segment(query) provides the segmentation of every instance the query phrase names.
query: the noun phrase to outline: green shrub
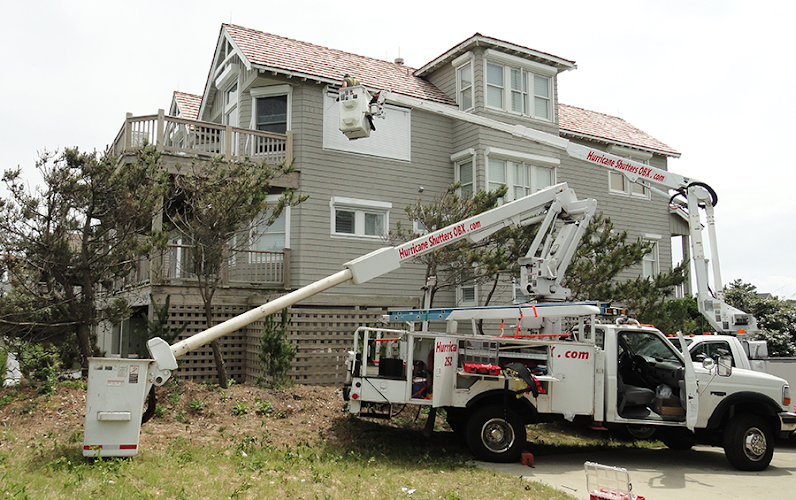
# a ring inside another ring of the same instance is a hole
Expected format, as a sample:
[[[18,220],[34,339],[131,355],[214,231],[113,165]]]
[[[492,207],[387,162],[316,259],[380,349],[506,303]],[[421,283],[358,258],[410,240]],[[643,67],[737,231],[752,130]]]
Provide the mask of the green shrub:
[[[248,403],[242,402],[236,402],[233,406],[232,411],[235,416],[240,416],[244,415],[248,413]]]

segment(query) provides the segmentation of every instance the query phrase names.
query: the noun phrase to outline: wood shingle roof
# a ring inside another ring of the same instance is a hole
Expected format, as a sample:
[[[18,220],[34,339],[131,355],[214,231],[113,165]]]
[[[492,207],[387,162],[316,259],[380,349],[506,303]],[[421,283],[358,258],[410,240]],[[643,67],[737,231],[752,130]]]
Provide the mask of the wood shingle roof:
[[[559,123],[560,135],[564,136],[571,135],[587,139],[610,142],[631,147],[649,150],[670,156],[679,157],[680,153],[652,136],[630,124],[622,118],[559,103]]]
[[[347,73],[357,78],[361,84],[374,89],[383,89],[410,96],[431,101],[449,104],[456,104],[452,99],[431,83],[414,75],[414,69],[404,65],[367,57],[229,24],[223,24],[222,29],[226,31],[251,65],[259,68],[327,82],[342,82],[343,76]]]

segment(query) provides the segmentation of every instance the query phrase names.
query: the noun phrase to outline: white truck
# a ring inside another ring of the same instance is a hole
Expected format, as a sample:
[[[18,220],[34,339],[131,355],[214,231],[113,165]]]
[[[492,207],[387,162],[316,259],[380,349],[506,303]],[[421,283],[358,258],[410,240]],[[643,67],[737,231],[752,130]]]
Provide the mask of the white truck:
[[[444,408],[451,427],[463,435],[472,452],[483,460],[514,461],[525,443],[525,424],[559,418],[586,420],[593,427],[617,426],[662,429],[661,437],[670,448],[688,448],[697,442],[722,446],[731,465],[742,470],[764,470],[771,461],[775,436],[789,436],[796,428],[796,414],[789,412],[791,401],[787,381],[770,375],[733,369],[728,357],[706,360],[698,370],[655,328],[636,324],[598,324],[596,306],[582,304],[550,305],[538,303],[511,307],[407,311],[391,320],[413,318],[406,330],[358,329],[348,360],[351,380],[344,392],[351,414],[390,418],[399,407],[410,403],[431,406],[430,423],[437,408]],[[518,125],[514,126],[444,106],[384,91],[372,95],[361,86],[343,90],[341,97],[341,129],[350,139],[368,137],[373,117],[383,116],[383,102],[407,106],[485,126],[564,151],[570,156],[616,171],[660,193],[659,187],[686,198],[688,216],[700,311],[717,331],[736,335],[757,332],[756,318],[725,303],[720,292],[710,295],[708,264],[711,260],[715,290],[722,290],[713,210],[717,195],[707,184]],[[521,286],[537,299],[566,300],[568,291],[558,286],[568,263],[552,268],[530,255],[521,261]],[[459,320],[502,319],[499,335],[484,336],[464,335],[456,331]],[[427,332],[428,321],[436,318],[447,321],[445,334]],[[516,322],[516,335],[506,338],[503,327],[505,320]],[[706,258],[702,232],[707,227],[712,259]],[[566,316],[576,316],[579,326],[564,330]],[[538,286],[542,279],[557,281],[553,287]],[[414,332],[414,321],[423,322],[423,331]],[[701,209],[706,212],[706,224],[701,220]],[[563,249],[570,257],[574,247]]]
[[[723,447],[730,464],[741,470],[764,470],[773,456],[775,437],[786,437],[796,429],[796,414],[788,412],[791,404],[788,383],[772,375],[734,368],[725,357],[715,364],[712,359],[697,369],[657,329],[630,321],[605,324],[597,322],[599,307],[589,303],[556,303],[515,306],[461,309],[397,311],[390,315],[390,321],[440,319],[448,321],[447,333],[359,328],[348,361],[352,377],[344,392],[350,413],[371,417],[389,418],[407,403],[431,407],[430,422],[437,408],[444,409],[451,428],[462,436],[475,457],[488,461],[516,461],[525,445],[525,424],[563,419],[576,420],[597,429],[624,426],[655,427],[664,443],[672,449],[686,449],[697,443]],[[519,328],[487,335],[456,334],[456,325],[459,321],[485,318],[518,321]],[[579,319],[569,330],[554,328],[568,316]]]
[[[766,341],[752,341],[733,336],[706,334],[697,336],[687,337],[686,341],[691,359],[696,363],[702,363],[705,359],[710,358],[715,360],[722,356],[730,356],[734,368],[767,373],[777,376],[791,382],[796,383],[796,357],[768,357]]]

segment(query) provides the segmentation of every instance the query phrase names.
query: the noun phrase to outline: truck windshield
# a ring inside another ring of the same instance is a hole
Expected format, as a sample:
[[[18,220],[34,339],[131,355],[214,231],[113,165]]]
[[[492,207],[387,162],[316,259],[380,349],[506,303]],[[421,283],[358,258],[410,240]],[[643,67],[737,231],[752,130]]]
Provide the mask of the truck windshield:
[[[633,354],[655,359],[657,361],[663,361],[680,362],[680,358],[675,354],[672,344],[659,336],[648,332],[626,331],[620,334]]]

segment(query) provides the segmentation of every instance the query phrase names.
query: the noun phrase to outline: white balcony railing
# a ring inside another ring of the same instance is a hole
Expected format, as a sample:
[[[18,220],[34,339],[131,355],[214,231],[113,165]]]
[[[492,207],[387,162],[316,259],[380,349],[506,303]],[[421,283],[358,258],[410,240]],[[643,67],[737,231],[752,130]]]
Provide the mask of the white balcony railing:
[[[135,117],[128,113],[123,126],[114,141],[111,149],[117,157],[128,151],[139,149],[146,144],[152,144],[160,151],[180,155],[186,155],[211,158],[221,155],[226,161],[247,158],[257,161],[265,161],[274,165],[293,158],[292,145],[292,133],[278,134],[174,117],[165,115],[163,110],[159,110],[158,114]]]

